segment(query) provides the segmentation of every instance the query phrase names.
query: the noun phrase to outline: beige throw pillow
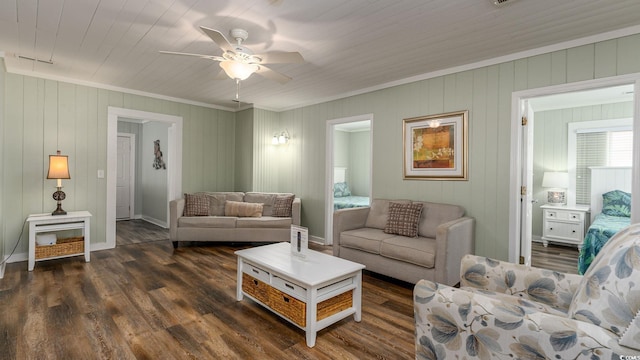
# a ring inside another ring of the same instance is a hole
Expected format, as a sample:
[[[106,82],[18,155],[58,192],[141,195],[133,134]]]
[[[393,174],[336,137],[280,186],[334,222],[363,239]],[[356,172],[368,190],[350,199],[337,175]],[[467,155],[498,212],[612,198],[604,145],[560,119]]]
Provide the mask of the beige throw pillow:
[[[226,200],[225,205],[225,216],[248,217],[262,217],[263,204],[259,203],[251,203],[231,201]]]
[[[384,231],[385,233],[394,234],[410,237],[417,237],[418,233],[418,225],[423,205],[422,203],[404,203],[406,204],[391,202],[389,205],[388,219]]]
[[[209,216],[209,199],[206,195],[202,194],[185,194],[185,205],[184,209],[183,216]]]

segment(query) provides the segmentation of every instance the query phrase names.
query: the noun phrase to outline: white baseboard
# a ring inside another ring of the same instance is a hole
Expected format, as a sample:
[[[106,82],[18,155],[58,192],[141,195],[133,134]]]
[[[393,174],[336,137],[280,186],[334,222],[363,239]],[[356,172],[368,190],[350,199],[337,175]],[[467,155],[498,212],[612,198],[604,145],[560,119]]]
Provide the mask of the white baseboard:
[[[311,241],[315,243],[318,243],[322,245],[326,245],[325,240],[324,238],[316,236],[311,235],[309,241]]]
[[[168,225],[166,221],[162,221],[148,216],[142,215],[141,219],[148,222],[156,225],[166,229],[168,228]]]
[[[16,262],[27,261],[28,259],[28,253],[26,252],[24,253],[15,253],[10,256],[6,257],[5,256],[6,263],[12,263]]]

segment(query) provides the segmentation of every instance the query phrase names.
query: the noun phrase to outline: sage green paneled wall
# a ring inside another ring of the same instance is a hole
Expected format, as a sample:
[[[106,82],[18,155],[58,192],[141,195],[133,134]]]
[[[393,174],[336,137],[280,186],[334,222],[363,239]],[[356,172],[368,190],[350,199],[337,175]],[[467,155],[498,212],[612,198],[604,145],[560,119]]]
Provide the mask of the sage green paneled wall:
[[[370,146],[370,131],[358,131],[349,134],[349,167],[348,175],[351,192],[355,196],[369,196],[370,184],[371,155]]]
[[[13,248],[28,214],[50,212],[56,207],[51,195],[55,190],[55,180],[45,180],[49,154],[54,154],[57,148],[69,157],[71,180],[62,180],[67,199],[62,203],[66,211],[86,209],[93,213],[91,233],[92,243],[104,242],[106,230],[106,179],[97,179],[97,169],[107,169],[106,159],[107,141],[107,107],[111,106],[174,115],[183,117],[183,190],[188,193],[203,190],[232,189],[234,185],[235,114],[230,112],[118,92],[27,76],[6,73],[2,66],[4,97],[4,115],[1,150],[3,164],[1,197],[2,229],[2,247],[6,254]],[[16,253],[27,253],[27,241],[24,235]]]
[[[349,143],[349,133],[344,131],[334,130],[333,147],[333,161],[335,167],[342,167],[349,168],[349,152],[350,148]],[[347,181],[350,179],[346,179]]]
[[[5,251],[6,234],[4,230],[5,229],[4,210],[4,198],[5,188],[4,184],[5,175],[3,170],[0,179],[0,257],[0,262],[4,261]],[[5,132],[4,120],[5,116],[5,68],[4,59],[0,57],[0,137],[4,144]],[[6,169],[5,166],[4,156],[5,156],[4,146],[0,146],[0,169]],[[3,277],[3,271],[0,265],[0,272]],[[15,241],[10,243],[15,244]]]
[[[168,136],[168,127],[167,123],[153,122],[143,124],[142,144],[141,145],[143,161],[142,166],[142,215],[155,223],[168,225],[167,212],[169,199],[167,199],[168,177],[167,172],[176,162],[168,156],[167,148]],[[159,139],[163,160],[165,164],[165,168],[156,169],[152,165],[156,156],[154,152],[154,142]]]
[[[266,173],[275,168],[292,175],[293,182],[288,190],[294,189],[303,199],[303,220],[312,235],[324,237],[325,130],[326,120],[373,113],[373,173],[372,184],[374,197],[394,199],[405,198],[450,203],[464,206],[468,214],[476,219],[476,254],[508,259],[509,197],[505,190],[509,188],[510,164],[511,100],[512,92],[597,78],[640,72],[640,35],[634,35],[438,77],[369,93],[282,112],[279,119],[269,118],[268,125],[261,129],[256,126],[256,139],[272,137],[272,127],[279,123],[300,134],[300,144],[296,144],[296,151],[287,158],[270,157],[268,161],[254,161],[256,173]],[[434,181],[402,180],[402,118],[469,109],[469,181]],[[255,187],[268,188],[272,186],[273,177],[254,177]],[[256,157],[264,156],[273,149],[259,145],[261,140],[254,140]],[[268,121],[256,117],[256,123]]]
[[[532,235],[538,238],[542,236],[542,211],[539,206],[546,204],[546,189],[541,187],[544,171],[567,171],[568,145],[568,123],[633,117],[633,102],[625,102],[623,103],[607,104],[534,112],[534,141],[533,188],[532,193],[535,200],[532,215]]]
[[[247,109],[236,113],[235,128],[236,135],[235,154],[235,182],[234,189],[227,189],[231,190],[247,192],[252,190],[253,186],[253,123],[254,109]]]

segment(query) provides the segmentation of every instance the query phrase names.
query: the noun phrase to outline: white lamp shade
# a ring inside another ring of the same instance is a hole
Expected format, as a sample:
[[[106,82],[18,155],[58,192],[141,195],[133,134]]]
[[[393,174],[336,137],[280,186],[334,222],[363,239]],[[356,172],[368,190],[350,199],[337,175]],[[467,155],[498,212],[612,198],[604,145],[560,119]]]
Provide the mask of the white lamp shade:
[[[545,172],[543,176],[542,187],[551,188],[559,188],[564,189],[568,188],[569,184],[569,178],[568,173],[564,172]]]
[[[68,156],[64,155],[60,155],[60,151],[58,151],[56,155],[49,155],[49,168],[48,170],[47,179],[70,179],[70,175],[68,165]]]
[[[221,62],[220,61],[220,66],[230,78],[235,79],[244,80],[248,78],[252,74],[258,70],[258,66],[254,64],[249,64],[231,60],[226,60]]]

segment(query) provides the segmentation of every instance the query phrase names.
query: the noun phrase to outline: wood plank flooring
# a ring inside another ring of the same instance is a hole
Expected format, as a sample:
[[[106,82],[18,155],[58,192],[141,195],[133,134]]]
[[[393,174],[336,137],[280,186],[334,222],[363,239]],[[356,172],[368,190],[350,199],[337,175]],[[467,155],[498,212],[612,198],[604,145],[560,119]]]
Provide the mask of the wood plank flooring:
[[[8,264],[4,279],[0,280],[0,358],[11,359],[415,359],[412,285],[365,272],[363,282],[362,322],[357,323],[350,317],[320,331],[314,349],[306,346],[304,332],[248,299],[239,302],[235,301],[236,257],[233,251],[258,244],[183,244],[175,251],[169,241],[167,230],[140,221],[118,222],[118,248],[91,253],[91,263],[85,263],[83,256],[37,262],[33,272],[28,272],[26,262]],[[314,249],[330,253],[330,247],[313,244]],[[552,252],[548,250],[546,255],[533,256],[538,260]]]

